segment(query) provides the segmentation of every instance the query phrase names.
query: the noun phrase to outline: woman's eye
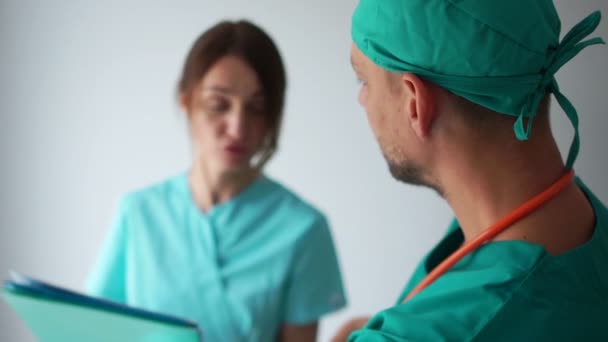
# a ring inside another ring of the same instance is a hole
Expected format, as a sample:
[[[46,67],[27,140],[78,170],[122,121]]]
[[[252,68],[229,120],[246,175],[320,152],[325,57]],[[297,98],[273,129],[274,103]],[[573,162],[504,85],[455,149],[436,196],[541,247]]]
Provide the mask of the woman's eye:
[[[221,113],[227,111],[229,108],[229,104],[227,101],[216,99],[213,99],[205,101],[204,108],[208,111],[212,113]]]

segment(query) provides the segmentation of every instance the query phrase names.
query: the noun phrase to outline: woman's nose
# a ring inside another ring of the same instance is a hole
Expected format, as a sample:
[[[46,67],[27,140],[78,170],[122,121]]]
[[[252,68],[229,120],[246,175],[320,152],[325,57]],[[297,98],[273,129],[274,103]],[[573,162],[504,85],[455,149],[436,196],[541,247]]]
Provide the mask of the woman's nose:
[[[244,140],[246,136],[247,129],[247,118],[243,108],[236,108],[229,116],[227,126],[227,131],[228,135],[235,139],[240,140]]]

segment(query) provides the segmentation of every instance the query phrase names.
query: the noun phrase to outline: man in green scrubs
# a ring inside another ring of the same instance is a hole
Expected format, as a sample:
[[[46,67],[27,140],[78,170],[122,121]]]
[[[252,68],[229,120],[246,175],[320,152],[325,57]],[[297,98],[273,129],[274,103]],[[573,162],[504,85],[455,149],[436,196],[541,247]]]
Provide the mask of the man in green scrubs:
[[[393,176],[401,181],[434,189],[449,203],[456,217],[443,239],[422,260],[394,306],[373,316],[364,326],[350,335],[350,341],[608,341],[608,210],[578,177],[543,205],[467,255],[426,288],[409,300],[403,300],[426,275],[462,245],[476,238],[480,233],[550,186],[573,168],[579,147],[577,111],[559,89],[555,76],[556,71],[587,46],[604,43],[600,38],[587,39],[600,22],[600,12],[595,12],[577,25],[560,41],[560,21],[551,0],[515,0],[505,1],[471,0],[361,0],[353,16],[352,29],[353,44],[351,56],[353,67],[361,83],[359,98]],[[563,162],[549,124],[549,97],[553,93],[576,130],[567,160]],[[341,339],[357,322],[345,326],[335,340]]]

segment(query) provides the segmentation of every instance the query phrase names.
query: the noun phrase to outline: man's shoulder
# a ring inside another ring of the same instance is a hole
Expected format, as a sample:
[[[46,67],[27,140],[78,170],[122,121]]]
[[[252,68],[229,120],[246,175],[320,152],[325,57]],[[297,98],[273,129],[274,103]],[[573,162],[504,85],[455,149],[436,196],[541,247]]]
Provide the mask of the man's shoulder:
[[[462,260],[449,271],[409,301],[398,304],[376,315],[365,328],[354,335],[356,341],[374,340],[374,336],[380,341],[416,341],[420,340],[465,341],[471,340],[489,324],[526,286],[530,275],[535,273],[541,265],[544,257],[542,252],[526,244],[497,243],[485,246]]]

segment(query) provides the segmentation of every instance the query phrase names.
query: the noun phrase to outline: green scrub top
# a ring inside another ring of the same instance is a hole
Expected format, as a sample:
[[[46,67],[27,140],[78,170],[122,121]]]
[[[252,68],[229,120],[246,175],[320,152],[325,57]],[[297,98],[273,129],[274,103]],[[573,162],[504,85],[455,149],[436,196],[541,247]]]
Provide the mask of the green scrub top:
[[[205,341],[271,341],[275,339],[282,324],[307,324],[317,321],[324,315],[345,306],[345,298],[338,262],[327,221],[323,214],[278,183],[265,176],[261,177],[232,199],[215,207],[208,213],[201,212],[193,201],[185,172],[184,173],[161,183],[127,195],[122,201],[112,229],[88,283],[88,293],[134,306],[190,319],[200,324]]]
[[[594,210],[596,218],[595,232],[587,243],[566,253],[556,256],[549,255],[542,246],[522,241],[499,241],[486,244],[464,258],[437,280],[406,303],[401,303],[406,296],[429,272],[462,244],[464,238],[457,222],[453,222],[446,236],[421,262],[395,305],[372,318],[364,328],[351,334],[349,342],[378,341],[608,341],[608,210],[578,178],[577,183],[586,195]]]

